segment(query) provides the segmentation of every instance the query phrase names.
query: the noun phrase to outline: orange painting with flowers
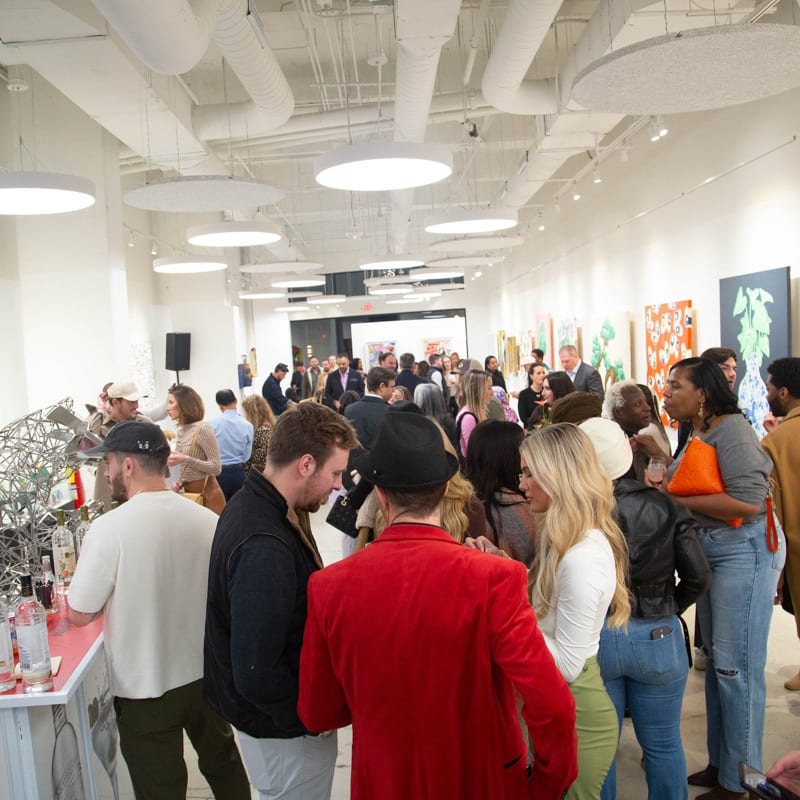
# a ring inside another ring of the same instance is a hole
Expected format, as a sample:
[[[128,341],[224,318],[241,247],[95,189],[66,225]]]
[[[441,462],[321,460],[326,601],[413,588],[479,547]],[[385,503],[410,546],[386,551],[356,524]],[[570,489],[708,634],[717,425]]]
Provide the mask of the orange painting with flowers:
[[[663,392],[670,366],[679,360],[693,355],[693,321],[692,302],[687,300],[663,304],[645,306],[646,353],[647,357],[647,385],[657,398],[661,408],[663,402]],[[666,424],[670,423],[668,418],[662,411],[662,421]]]

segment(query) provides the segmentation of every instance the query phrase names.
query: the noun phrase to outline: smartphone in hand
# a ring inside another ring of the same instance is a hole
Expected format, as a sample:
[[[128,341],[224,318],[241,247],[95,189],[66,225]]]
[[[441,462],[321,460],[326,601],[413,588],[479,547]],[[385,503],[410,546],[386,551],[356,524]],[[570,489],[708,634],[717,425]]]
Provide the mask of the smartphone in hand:
[[[800,800],[800,796],[792,791],[781,786],[744,762],[739,762],[739,775],[742,787],[753,796],[767,800]]]

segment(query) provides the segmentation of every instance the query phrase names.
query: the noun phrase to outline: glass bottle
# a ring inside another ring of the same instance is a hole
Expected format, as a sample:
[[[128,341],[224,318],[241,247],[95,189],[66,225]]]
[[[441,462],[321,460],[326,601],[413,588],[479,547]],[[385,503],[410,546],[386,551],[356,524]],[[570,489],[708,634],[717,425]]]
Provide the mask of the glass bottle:
[[[85,800],[85,794],[77,736],[74,728],[67,718],[65,705],[60,704],[51,706],[55,731],[55,740],[52,757],[51,768],[51,775],[54,800]]]
[[[71,531],[65,525],[64,511],[60,509],[56,513],[57,525],[53,534],[53,555],[58,591],[63,594],[70,584],[75,571],[76,562],[74,542]]]
[[[3,598],[0,598],[0,693],[14,690],[16,686],[16,681],[14,675],[14,660],[9,616],[7,607]]]
[[[75,532],[75,541],[76,561],[80,558],[80,554],[84,538],[90,527],[88,508],[85,504],[80,509],[80,523]]]
[[[37,599],[41,602],[45,610],[46,614],[51,615],[57,613],[58,607],[57,603],[55,579],[53,573],[51,565],[51,560],[49,555],[42,555],[42,575],[41,580],[37,582],[35,587]]]
[[[20,668],[22,675],[23,689],[24,693],[39,693],[53,689],[50,655],[45,611],[41,604],[34,598],[32,579],[30,575],[21,576],[21,591],[22,597],[16,608],[16,628]]]

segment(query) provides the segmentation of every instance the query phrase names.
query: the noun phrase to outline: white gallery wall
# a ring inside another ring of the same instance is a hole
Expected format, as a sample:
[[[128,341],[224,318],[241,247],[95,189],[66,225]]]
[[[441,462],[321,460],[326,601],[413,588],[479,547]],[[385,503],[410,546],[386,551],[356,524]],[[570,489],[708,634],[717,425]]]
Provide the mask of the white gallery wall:
[[[792,278],[793,354],[800,353],[799,301],[800,206],[800,91],[763,101],[714,113],[668,117],[669,137],[652,145],[643,130],[631,143],[629,163],[611,157],[602,164],[603,183],[595,187],[589,174],[580,187],[583,197],[577,204],[565,193],[559,215],[553,211],[552,189],[544,188],[521,213],[526,243],[474,281],[468,271],[466,292],[431,301],[426,308],[466,307],[469,355],[481,359],[496,348],[496,330],[513,335],[531,327],[535,312],[586,318],[600,310],[629,312],[633,321],[634,377],[644,378],[643,311],[645,304],[688,298],[695,302],[697,351],[719,343],[718,279],[722,277],[790,265]],[[123,206],[117,142],[43,80],[33,78],[37,147],[40,168],[85,175],[96,182],[99,202],[89,210],[61,216],[0,219],[0,365],[9,388],[0,394],[0,426],[32,409],[72,395],[78,409],[92,401],[103,382],[133,374],[136,351],[150,347],[158,397],[175,377],[164,369],[164,334],[168,331],[192,332],[192,369],[181,378],[198,388],[213,414],[213,393],[223,386],[236,386],[235,363],[253,344],[258,350],[259,385],[277,361],[289,361],[292,345],[287,314],[270,312],[265,301],[241,301],[231,295],[232,277],[223,273],[193,276],[155,276],[147,240],[128,248],[122,223],[148,232],[148,217]],[[0,163],[12,166],[18,130],[8,92],[0,93]],[[156,220],[159,235],[173,240],[180,222],[165,214]],[[539,233],[535,214],[541,201],[546,231]],[[29,125],[32,112],[23,108],[22,125]]]

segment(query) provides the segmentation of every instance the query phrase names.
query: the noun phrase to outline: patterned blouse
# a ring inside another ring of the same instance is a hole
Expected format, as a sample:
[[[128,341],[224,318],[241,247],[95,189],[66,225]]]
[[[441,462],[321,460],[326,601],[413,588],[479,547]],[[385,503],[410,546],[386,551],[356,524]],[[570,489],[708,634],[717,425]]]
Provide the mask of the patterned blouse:
[[[253,466],[257,471],[263,472],[265,466],[272,430],[272,425],[265,424],[254,430],[253,445],[250,459],[245,464],[245,472],[248,473]]]

